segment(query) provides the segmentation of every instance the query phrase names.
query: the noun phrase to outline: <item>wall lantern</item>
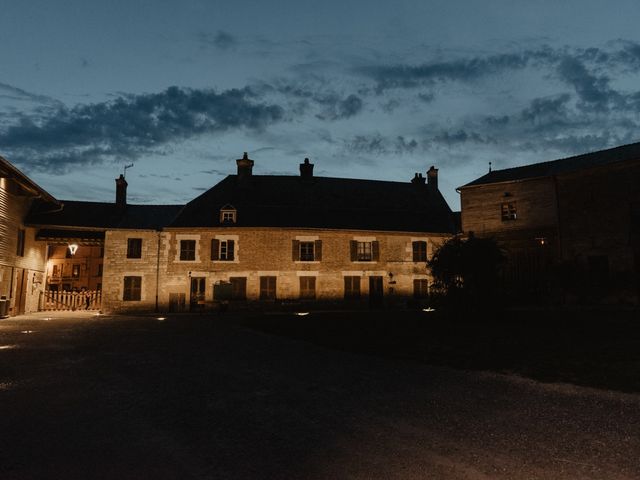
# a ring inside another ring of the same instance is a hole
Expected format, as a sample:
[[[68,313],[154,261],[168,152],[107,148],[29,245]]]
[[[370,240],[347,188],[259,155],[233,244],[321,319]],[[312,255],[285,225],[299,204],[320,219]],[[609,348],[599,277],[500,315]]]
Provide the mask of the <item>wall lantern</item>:
[[[75,244],[69,244],[68,247],[69,251],[72,256],[75,255],[76,252],[78,248],[78,245],[74,243]]]
[[[543,246],[547,244],[547,240],[546,237],[537,237],[536,239],[537,243],[541,246]]]

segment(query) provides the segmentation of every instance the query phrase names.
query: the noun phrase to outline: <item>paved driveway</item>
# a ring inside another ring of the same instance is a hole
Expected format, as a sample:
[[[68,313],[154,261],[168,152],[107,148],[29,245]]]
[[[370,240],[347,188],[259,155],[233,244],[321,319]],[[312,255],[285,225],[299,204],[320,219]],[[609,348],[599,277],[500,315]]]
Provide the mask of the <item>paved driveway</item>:
[[[193,478],[372,479],[640,479],[640,397],[561,385],[547,385],[505,376],[467,372],[326,350],[316,346],[257,333],[235,326],[233,317],[213,318],[96,317],[82,313],[45,320],[45,315],[0,321],[0,479],[184,479]]]

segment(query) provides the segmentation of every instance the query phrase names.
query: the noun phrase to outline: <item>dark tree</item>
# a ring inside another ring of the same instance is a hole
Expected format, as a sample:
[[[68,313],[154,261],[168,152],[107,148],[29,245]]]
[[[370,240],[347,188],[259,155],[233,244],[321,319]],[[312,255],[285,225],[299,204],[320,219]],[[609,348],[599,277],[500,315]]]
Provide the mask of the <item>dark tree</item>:
[[[506,259],[505,254],[494,239],[471,236],[467,239],[455,237],[442,244],[426,264],[434,278],[436,288],[443,294],[448,304],[462,308],[495,305],[500,289],[500,270]]]

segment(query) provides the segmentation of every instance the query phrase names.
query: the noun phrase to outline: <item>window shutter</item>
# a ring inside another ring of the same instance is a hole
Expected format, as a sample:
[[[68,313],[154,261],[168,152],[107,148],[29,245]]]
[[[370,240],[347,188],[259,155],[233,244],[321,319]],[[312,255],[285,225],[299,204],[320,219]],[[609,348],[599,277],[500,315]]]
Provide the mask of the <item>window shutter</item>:
[[[417,262],[419,258],[418,249],[418,243],[417,241],[413,241],[412,243],[413,261],[413,262]]]
[[[235,241],[233,240],[227,240],[227,259],[231,261],[233,261],[235,257]]]
[[[300,242],[297,240],[293,240],[292,243],[292,260],[295,261],[299,261],[300,259]]]
[[[211,260],[215,261],[219,259],[219,240],[217,239],[212,239],[211,244]]]
[[[350,243],[350,257],[351,261],[357,261],[357,246],[358,242],[354,240],[351,240]]]
[[[319,261],[323,260],[322,259],[322,242],[321,240],[317,240],[315,241],[314,250],[314,260]]]
[[[379,259],[379,242],[377,241],[373,241],[372,244],[372,260],[374,261],[378,261]]]

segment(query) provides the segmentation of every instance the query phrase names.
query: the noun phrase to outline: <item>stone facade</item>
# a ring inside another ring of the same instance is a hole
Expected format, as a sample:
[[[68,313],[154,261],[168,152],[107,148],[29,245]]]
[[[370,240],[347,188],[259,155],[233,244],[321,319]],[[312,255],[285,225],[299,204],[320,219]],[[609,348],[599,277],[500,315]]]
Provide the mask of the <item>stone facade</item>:
[[[368,304],[370,297],[370,277],[379,277],[382,284],[382,303],[405,301],[425,292],[415,292],[415,280],[425,280],[430,283],[424,258],[414,261],[413,242],[425,242],[427,256],[431,256],[433,249],[450,235],[402,232],[253,228],[228,228],[212,229],[168,229],[162,232],[118,231],[107,232],[105,252],[104,287],[103,307],[106,311],[157,310],[162,311],[193,308],[197,300],[192,294],[202,293],[200,305],[211,306],[215,301],[214,284],[243,278],[245,300],[249,303],[261,301],[261,277],[275,277],[275,298],[277,302],[297,302],[301,300],[302,277],[314,277],[313,299],[315,303],[342,302],[345,298],[345,277],[359,277],[359,298],[352,299],[352,303]],[[353,241],[367,244],[377,242],[377,260],[352,261],[350,249]],[[124,301],[125,277],[140,277],[140,299]],[[144,255],[142,259],[126,259],[127,242],[128,238],[142,238]],[[296,259],[294,242],[314,242],[314,259],[308,261]],[[212,243],[216,239],[215,248],[220,248],[220,242],[234,241],[233,260],[214,259],[221,256],[212,253]],[[194,260],[180,260],[180,248],[182,241],[195,241]],[[262,304],[274,303],[271,298]]]
[[[508,253],[509,261],[506,271],[507,284],[521,293],[528,288],[547,294],[555,289],[563,298],[558,301],[638,303],[640,296],[640,181],[640,143],[580,156],[490,173],[460,188],[462,211],[462,229],[467,234],[496,238]]]

